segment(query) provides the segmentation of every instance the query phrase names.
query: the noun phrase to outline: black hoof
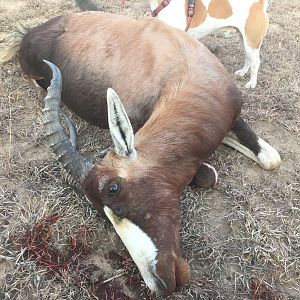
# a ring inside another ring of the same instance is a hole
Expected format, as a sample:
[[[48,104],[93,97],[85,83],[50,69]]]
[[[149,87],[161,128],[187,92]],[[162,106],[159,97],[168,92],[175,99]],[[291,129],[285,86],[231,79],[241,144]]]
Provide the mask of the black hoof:
[[[191,185],[196,185],[194,186],[205,188],[209,188],[213,187],[217,184],[218,178],[218,176],[216,170],[210,165],[206,163],[203,163],[198,170],[193,179],[191,183]]]

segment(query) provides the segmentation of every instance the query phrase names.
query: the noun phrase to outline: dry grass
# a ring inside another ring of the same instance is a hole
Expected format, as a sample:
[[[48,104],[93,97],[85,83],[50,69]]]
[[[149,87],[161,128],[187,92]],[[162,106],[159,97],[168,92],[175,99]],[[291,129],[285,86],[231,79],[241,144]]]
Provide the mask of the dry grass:
[[[270,28],[262,48],[262,65],[259,75],[259,86],[253,91],[245,90],[243,86],[248,81],[234,78],[246,98],[243,114],[261,136],[269,141],[281,152],[283,163],[279,170],[268,173],[244,157],[223,146],[210,160],[219,172],[221,182],[212,190],[193,189],[188,186],[182,196],[182,237],[184,254],[189,260],[192,270],[192,278],[190,284],[172,295],[169,299],[251,299],[255,300],[300,299],[300,129],[299,49],[300,5],[297,0],[273,1],[269,10]],[[134,264],[108,222],[96,213],[81,195],[62,181],[61,170],[44,141],[40,109],[37,104],[35,92],[22,80],[17,60],[0,67],[0,275],[0,299],[153,299],[145,287]],[[6,47],[10,42],[9,35],[13,30],[16,19],[26,26],[33,26],[53,16],[76,9],[71,1],[54,0],[50,1],[0,1],[0,41],[0,49]],[[203,41],[212,48],[231,73],[242,65],[243,51],[236,36],[230,39],[211,36]],[[97,150],[102,149],[110,143],[108,133],[97,129],[74,117],[79,133],[80,150],[91,158]],[[138,17],[144,14],[148,8],[145,0],[127,1],[124,8],[120,8],[118,1],[97,1],[103,10]]]

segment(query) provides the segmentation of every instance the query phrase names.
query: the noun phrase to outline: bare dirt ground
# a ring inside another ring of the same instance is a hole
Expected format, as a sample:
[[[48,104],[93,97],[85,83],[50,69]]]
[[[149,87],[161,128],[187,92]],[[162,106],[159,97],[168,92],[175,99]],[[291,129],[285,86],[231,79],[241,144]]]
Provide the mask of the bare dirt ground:
[[[300,57],[299,37],[300,31],[300,4],[298,0],[273,0],[269,9],[270,27],[262,48],[262,63],[259,75],[259,84],[255,90],[245,90],[246,79],[233,78],[244,94],[245,102],[242,115],[255,129],[257,133],[278,149],[282,158],[282,166],[277,170],[268,173],[243,156],[224,146],[220,147],[210,161],[220,174],[220,182],[214,189],[204,190],[187,188],[182,196],[182,230],[183,252],[191,264],[192,278],[189,284],[172,295],[169,299],[300,299],[300,85],[299,81]],[[76,192],[62,180],[61,169],[45,142],[40,108],[37,103],[36,94],[22,78],[17,59],[0,67],[0,299],[155,299],[145,287],[130,257],[107,220],[101,219],[80,193]],[[0,50],[8,46],[16,21],[31,27],[59,14],[71,12],[76,9],[72,1],[53,0],[43,1],[0,0]],[[224,64],[231,74],[243,65],[243,50],[236,35],[226,40],[219,34],[206,38],[203,42],[210,47]],[[109,135],[74,117],[79,133],[80,151],[91,156],[98,150],[109,144]],[[118,0],[97,1],[102,10],[139,17],[149,10],[145,0],[128,0],[124,8],[120,7]]]

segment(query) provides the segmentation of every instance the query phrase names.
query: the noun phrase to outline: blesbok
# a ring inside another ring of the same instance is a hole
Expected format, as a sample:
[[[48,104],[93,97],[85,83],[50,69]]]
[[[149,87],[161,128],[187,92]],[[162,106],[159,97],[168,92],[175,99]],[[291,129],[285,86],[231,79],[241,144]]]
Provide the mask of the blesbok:
[[[188,263],[182,258],[179,233],[180,223],[180,195],[184,187],[202,172],[203,163],[216,149],[223,142],[242,152],[257,162],[265,169],[274,169],[280,162],[280,157],[276,150],[256,135],[240,116],[242,96],[217,58],[204,46],[194,38],[154,18],[143,19],[138,21],[126,17],[98,12],[86,12],[56,17],[29,31],[21,40],[18,53],[23,75],[44,89],[48,87],[53,76],[45,101],[44,114],[48,140],[53,151],[68,173],[80,183],[82,189],[95,208],[107,216],[130,253],[148,287],[154,292],[168,294],[173,293],[177,285],[184,285],[190,277]],[[93,163],[79,154],[70,142],[60,122],[60,99],[76,114],[91,123],[110,130],[114,146],[104,157]],[[53,75],[43,58],[54,63],[47,62],[52,69]]]

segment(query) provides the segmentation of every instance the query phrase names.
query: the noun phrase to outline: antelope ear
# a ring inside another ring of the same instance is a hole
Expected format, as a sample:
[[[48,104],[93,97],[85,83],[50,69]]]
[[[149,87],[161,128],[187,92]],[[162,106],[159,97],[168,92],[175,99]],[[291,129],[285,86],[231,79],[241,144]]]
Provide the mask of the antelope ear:
[[[110,132],[114,143],[115,148],[115,152],[119,155],[123,157],[127,157],[136,158],[136,152],[134,146],[134,136],[132,127],[130,121],[124,108],[121,101],[116,93],[112,88],[108,88],[107,93],[108,120]]]

